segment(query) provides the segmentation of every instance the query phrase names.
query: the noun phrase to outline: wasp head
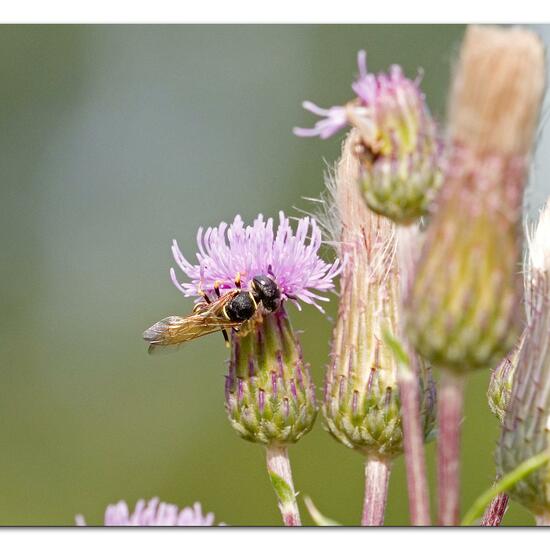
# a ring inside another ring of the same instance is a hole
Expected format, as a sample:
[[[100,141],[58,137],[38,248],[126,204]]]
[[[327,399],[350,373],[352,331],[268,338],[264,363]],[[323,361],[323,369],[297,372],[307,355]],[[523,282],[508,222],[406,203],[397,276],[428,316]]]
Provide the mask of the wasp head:
[[[269,277],[264,275],[258,275],[252,279],[251,286],[251,290],[257,300],[261,302],[266,311],[271,313],[277,310],[281,303],[281,291],[275,281]]]

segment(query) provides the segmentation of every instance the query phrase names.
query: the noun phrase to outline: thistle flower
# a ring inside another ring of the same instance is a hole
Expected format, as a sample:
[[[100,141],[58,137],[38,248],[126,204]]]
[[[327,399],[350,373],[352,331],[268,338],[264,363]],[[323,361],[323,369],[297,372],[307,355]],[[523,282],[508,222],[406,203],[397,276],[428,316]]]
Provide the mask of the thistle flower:
[[[548,201],[541,215],[536,229],[528,244],[529,254],[528,267],[526,275],[526,294],[527,324],[517,357],[517,365],[514,373],[511,394],[504,416],[502,432],[496,454],[497,469],[500,475],[506,474],[523,462],[541,452],[550,450],[549,428],[550,424],[550,201]],[[549,524],[550,520],[550,467],[546,464],[516,484],[510,492],[511,497],[520,502],[536,515],[541,523]]]
[[[320,303],[329,299],[319,293],[335,289],[333,280],[340,270],[340,262],[327,263],[317,255],[322,242],[321,232],[314,219],[306,218],[299,220],[294,233],[287,218],[281,211],[278,225],[275,229],[273,219],[259,215],[251,226],[246,226],[238,215],[230,226],[222,222],[218,227],[197,232],[198,263],[193,265],[184,258],[175,242],[172,248],[175,260],[184,273],[192,280],[188,283],[179,283],[173,269],[170,274],[174,283],[186,296],[200,296],[205,293],[214,300],[216,288],[222,293],[234,288],[237,274],[243,289],[249,288],[256,276],[263,276],[274,282],[280,291],[282,303],[272,311],[260,306],[252,319],[231,335],[231,353],[225,387],[225,406],[231,425],[243,439],[267,445],[268,469],[278,497],[284,520],[287,525],[300,524],[285,446],[297,441],[312,428],[317,412],[315,388],[308,364],[304,361],[299,341],[285,310],[285,301],[290,300],[300,307],[299,302],[313,305],[322,311]]]
[[[214,513],[203,514],[201,504],[197,502],[191,507],[186,507],[180,510],[176,505],[160,502],[159,498],[155,497],[148,502],[142,499],[137,502],[135,509],[131,514],[125,501],[120,501],[116,504],[112,504],[107,507],[104,518],[104,526],[214,526]],[[79,514],[75,519],[78,526],[86,526],[85,518]]]
[[[339,273],[339,262],[327,263],[317,255],[322,242],[321,232],[314,220],[306,217],[299,220],[294,234],[289,219],[280,211],[278,226],[275,231],[273,218],[265,219],[260,213],[251,226],[246,226],[238,214],[230,225],[222,221],[218,227],[199,228],[197,235],[197,264],[192,264],[185,259],[174,239],[172,249],[175,261],[191,282],[180,283],[173,268],[170,272],[173,283],[185,296],[196,296],[201,301],[203,291],[213,297],[216,284],[222,292],[235,288],[235,276],[240,273],[241,284],[245,289],[256,275],[270,275],[276,282],[282,293],[283,300],[291,299],[299,307],[299,301],[313,305],[323,311],[318,301],[328,301],[327,297],[321,296],[315,292],[326,292],[334,289],[333,279]]]
[[[500,29],[488,27],[470,27],[467,32],[451,97],[450,126],[452,150],[444,186],[438,195],[408,302],[408,336],[419,352],[432,362],[458,373],[495,364],[509,351],[519,336],[520,321],[521,281],[517,268],[521,249],[519,225],[526,171],[544,85],[544,58],[542,44],[532,32],[520,29]]]
[[[301,301],[321,309],[319,302],[329,300],[318,293],[334,289],[333,279],[339,272],[339,260],[328,264],[317,255],[323,239],[314,219],[304,218],[299,220],[295,234],[287,217],[281,212],[279,216],[279,225],[275,230],[273,219],[259,215],[251,226],[246,226],[238,215],[230,226],[222,222],[217,228],[199,229],[197,240],[199,251],[197,255],[198,264],[192,265],[184,258],[175,241],[172,250],[176,261],[184,273],[191,279],[191,283],[179,283],[172,268],[171,275],[175,285],[187,296],[201,296],[202,291],[215,300],[214,288],[218,287],[222,293],[235,287],[235,276],[239,274],[242,288],[247,288],[256,275],[267,275],[275,281],[281,292],[283,300]],[[299,342],[292,328],[283,304],[274,313],[266,314],[260,310],[249,324],[231,337],[231,356],[225,389],[227,413],[234,428],[245,439],[265,444],[285,444],[295,442],[311,429],[316,413],[315,390],[308,366],[303,360]]]
[[[351,151],[354,135],[345,142],[341,161],[335,178],[328,181],[330,193],[328,211],[331,215],[325,225],[330,227],[341,259],[346,258],[342,271],[340,304],[332,341],[331,362],[326,372],[323,412],[329,431],[339,442],[366,455],[366,495],[364,524],[382,524],[383,508],[373,511],[368,508],[374,499],[372,488],[387,482],[391,460],[403,452],[403,433],[401,403],[398,382],[398,366],[393,350],[385,343],[384,332],[388,331],[398,337],[400,332],[400,278],[402,266],[396,252],[397,242],[396,227],[393,222],[370,211],[360,199],[360,192],[354,181],[360,163]],[[429,434],[434,424],[434,388],[428,368],[422,363],[420,370],[421,414],[425,437]],[[378,493],[384,493],[386,489],[378,488]]]
[[[401,68],[396,65],[391,66],[387,73],[372,74],[367,71],[365,50],[358,53],[359,78],[351,86],[357,97],[345,105],[323,109],[310,102],[303,103],[305,109],[323,118],[312,129],[294,128],[295,135],[302,137],[320,136],[324,140],[349,125],[357,129],[355,152],[362,161],[358,179],[366,203],[374,211],[399,223],[408,224],[425,214],[441,182],[441,173],[440,169],[442,149],[435,124],[428,110],[424,96],[420,89],[420,77],[413,81],[405,77]]]

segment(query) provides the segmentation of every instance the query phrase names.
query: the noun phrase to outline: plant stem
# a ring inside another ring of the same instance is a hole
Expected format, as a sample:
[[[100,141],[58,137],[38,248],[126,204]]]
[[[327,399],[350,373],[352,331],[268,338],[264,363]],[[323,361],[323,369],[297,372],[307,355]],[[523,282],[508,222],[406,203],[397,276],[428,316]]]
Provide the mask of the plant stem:
[[[500,493],[496,496],[495,496],[486,510],[480,526],[495,527],[499,527],[508,507],[509,496],[505,493]]]
[[[283,522],[285,526],[301,526],[300,516],[293,484],[290,462],[287,447],[272,445],[268,445],[266,448],[267,467],[269,476],[278,499],[278,505],[282,515]]]
[[[429,504],[429,498],[424,449],[424,436],[420,413],[420,400],[418,382],[415,369],[403,366],[399,371],[398,380],[401,403],[401,408],[404,436],[404,448],[407,479],[409,510],[411,525],[420,526],[427,526],[431,524]],[[410,357],[414,361],[415,356],[411,353]]]
[[[363,511],[361,524],[364,526],[382,526],[384,522],[384,517],[386,505],[389,480],[391,467],[391,463],[388,459],[384,459],[379,457],[369,456],[365,462],[365,490]]]
[[[438,398],[438,414],[439,424],[438,447],[438,515],[439,524],[447,526],[458,525],[460,509],[460,474],[459,470],[460,454],[460,428],[462,417],[464,386],[465,381],[464,377],[445,369],[442,373]]]
[[[409,511],[411,525],[420,526],[427,526],[431,525],[429,495],[425,461],[424,442],[424,431],[421,419],[420,406],[418,360],[414,350],[406,349],[396,357],[399,363],[398,374],[397,378],[399,387],[403,428],[405,465],[406,464]],[[401,290],[402,295],[406,295],[409,291],[413,276],[415,263],[421,243],[418,225],[409,226],[397,226],[397,250],[400,268]],[[405,335],[401,334],[401,342],[407,347]]]

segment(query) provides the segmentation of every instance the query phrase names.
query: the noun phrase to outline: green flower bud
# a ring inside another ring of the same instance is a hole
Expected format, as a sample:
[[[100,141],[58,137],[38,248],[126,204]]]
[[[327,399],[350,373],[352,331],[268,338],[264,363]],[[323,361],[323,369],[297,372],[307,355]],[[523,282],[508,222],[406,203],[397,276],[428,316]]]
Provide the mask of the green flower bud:
[[[400,295],[399,267],[396,252],[396,228],[393,222],[370,211],[360,199],[354,176],[358,167],[357,157],[349,153],[350,140],[344,150],[334,190],[336,207],[340,220],[339,254],[345,261],[341,277],[341,293],[338,316],[333,336],[331,362],[326,374],[323,412],[330,433],[343,444],[369,455],[390,458],[403,452],[403,432],[397,372],[398,366],[393,350],[386,344],[383,336],[385,329],[395,335],[399,335]],[[426,436],[434,425],[434,388],[429,369],[422,363],[420,370],[421,407]]]
[[[365,201],[372,210],[401,224],[409,224],[428,212],[428,208],[442,181],[441,166],[442,147],[438,132],[420,87],[420,76],[413,81],[405,76],[400,66],[392,65],[387,72],[375,74],[367,71],[366,52],[362,50],[358,54],[359,78],[351,85],[356,97],[344,105],[324,109],[309,101],[303,103],[304,108],[322,118],[311,129],[295,128],[293,133],[302,137],[318,136],[325,140],[347,126],[357,129],[354,152],[361,161],[360,169],[355,176],[360,185]]]
[[[372,210],[401,224],[410,224],[428,212],[428,208],[442,182],[441,166],[442,146],[438,136],[436,126],[427,107],[424,95],[420,89],[419,78],[413,81],[405,77],[400,66],[393,65],[388,72],[375,75],[367,72],[365,58],[360,55],[359,60],[360,76],[353,86],[358,98],[346,107],[349,121],[359,130],[356,152],[361,160],[360,179],[364,199]]]
[[[472,27],[467,32],[452,95],[450,125],[452,151],[444,185],[434,204],[434,214],[428,229],[413,285],[407,301],[407,333],[416,350],[433,364],[444,366],[460,373],[473,369],[495,365],[511,348],[519,336],[520,324],[521,279],[518,268],[521,246],[519,239],[523,189],[530,150],[544,86],[544,55],[540,42],[530,31]]]
[[[434,152],[422,153],[414,152],[399,158],[379,157],[375,163],[365,163],[361,172],[361,184],[365,201],[372,210],[399,223],[406,224],[412,223],[421,216],[428,212],[428,208],[441,184],[442,176],[439,166],[439,156]]]
[[[231,357],[229,363],[229,373],[226,379],[226,411],[233,427],[241,437],[249,441],[265,444],[275,444],[284,445],[295,442],[312,429],[317,412],[315,396],[315,388],[308,365],[303,362],[300,345],[283,307],[274,313],[257,317],[250,330],[244,329],[242,333],[233,333],[231,340]]]

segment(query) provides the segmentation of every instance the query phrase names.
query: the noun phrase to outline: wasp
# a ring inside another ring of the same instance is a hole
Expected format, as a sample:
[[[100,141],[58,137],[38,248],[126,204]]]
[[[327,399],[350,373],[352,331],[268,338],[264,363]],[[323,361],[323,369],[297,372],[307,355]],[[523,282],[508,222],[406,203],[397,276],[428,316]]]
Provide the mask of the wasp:
[[[235,281],[236,288],[223,295],[220,294],[219,284],[213,285],[217,297],[213,302],[206,293],[202,292],[203,301],[196,304],[191,315],[186,317],[170,316],[163,319],[154,324],[143,333],[143,337],[149,344],[149,354],[159,348],[181,344],[221,330],[227,345],[229,341],[227,330],[239,331],[246,322],[251,320],[261,306],[266,313],[271,313],[277,310],[281,303],[281,290],[273,279],[264,275],[255,276],[251,281],[250,290],[242,290],[240,282],[239,274]]]

